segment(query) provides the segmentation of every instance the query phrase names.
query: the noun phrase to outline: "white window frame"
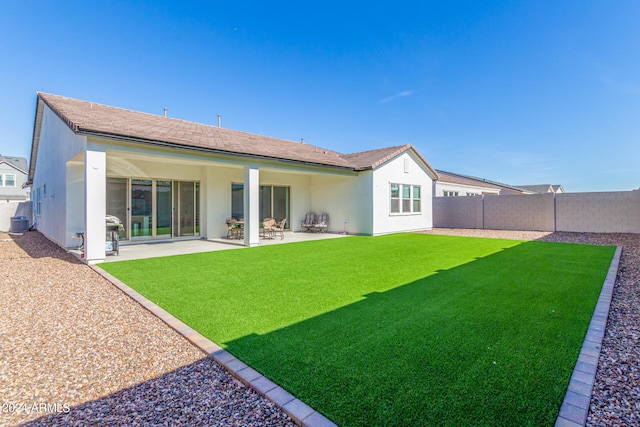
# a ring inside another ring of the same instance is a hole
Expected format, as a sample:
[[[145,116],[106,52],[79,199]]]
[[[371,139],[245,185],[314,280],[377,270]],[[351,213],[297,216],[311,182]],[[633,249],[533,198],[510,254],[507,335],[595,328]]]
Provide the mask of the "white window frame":
[[[443,192],[443,196],[446,197],[455,197],[459,196],[459,192],[457,191],[452,191],[444,190]]]
[[[390,215],[417,215],[422,213],[422,190],[420,185],[416,185],[395,183],[390,183],[390,189],[389,198],[390,202],[389,207],[390,211]],[[408,196],[405,196],[405,192],[408,188]],[[394,193],[398,193],[396,197],[394,197]],[[417,190],[418,195],[416,198],[416,191]],[[416,207],[416,201],[417,203],[417,210]]]
[[[16,177],[18,177],[14,174],[8,174],[4,173],[6,174],[0,174],[0,186],[3,187],[12,187],[12,188],[16,187]],[[6,178],[11,177],[12,177],[12,185],[8,185],[7,183],[8,179]]]

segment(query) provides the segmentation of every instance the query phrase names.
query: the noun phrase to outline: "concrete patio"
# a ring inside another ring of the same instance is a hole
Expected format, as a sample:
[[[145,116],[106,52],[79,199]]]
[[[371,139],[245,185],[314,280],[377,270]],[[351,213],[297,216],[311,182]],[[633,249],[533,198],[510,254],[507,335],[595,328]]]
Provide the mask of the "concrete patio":
[[[104,262],[110,262],[167,256],[224,250],[237,249],[245,248],[242,240],[220,238],[216,239],[167,240],[133,243],[125,242],[121,242],[120,251],[119,255],[108,255]],[[285,231],[283,240],[278,236],[272,239],[260,238],[260,246],[319,240],[345,237],[349,237],[343,234],[325,233],[317,233]],[[70,251],[75,253],[79,256],[80,251]]]

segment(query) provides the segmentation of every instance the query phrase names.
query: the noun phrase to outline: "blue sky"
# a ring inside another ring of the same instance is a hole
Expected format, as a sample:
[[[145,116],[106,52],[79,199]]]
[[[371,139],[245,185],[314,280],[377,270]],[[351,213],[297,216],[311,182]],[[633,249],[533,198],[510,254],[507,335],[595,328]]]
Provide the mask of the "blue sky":
[[[171,117],[216,125],[220,113],[223,127],[299,141],[347,153],[409,143],[414,145],[435,168],[513,184],[562,184],[567,191],[626,190],[640,188],[640,2],[635,0],[597,1],[523,1],[269,2],[24,1],[4,1],[0,6],[0,154],[29,157],[36,96],[41,91],[162,115],[164,106]]]

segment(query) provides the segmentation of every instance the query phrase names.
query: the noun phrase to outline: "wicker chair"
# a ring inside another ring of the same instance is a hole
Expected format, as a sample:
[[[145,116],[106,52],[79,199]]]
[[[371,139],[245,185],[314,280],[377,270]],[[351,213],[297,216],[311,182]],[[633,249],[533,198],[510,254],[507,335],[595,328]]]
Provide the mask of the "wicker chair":
[[[284,239],[284,231],[286,223],[286,218],[285,218],[274,226],[273,225],[272,230],[273,234],[280,233],[281,237],[281,240]]]
[[[234,229],[235,229],[237,224],[237,220],[235,218],[231,217],[227,218],[225,222],[227,226],[227,239],[229,239],[233,238],[235,233]]]
[[[266,238],[272,238],[272,237],[274,233],[273,228],[275,227],[276,223],[275,219],[271,218],[265,218],[263,221],[263,237]]]

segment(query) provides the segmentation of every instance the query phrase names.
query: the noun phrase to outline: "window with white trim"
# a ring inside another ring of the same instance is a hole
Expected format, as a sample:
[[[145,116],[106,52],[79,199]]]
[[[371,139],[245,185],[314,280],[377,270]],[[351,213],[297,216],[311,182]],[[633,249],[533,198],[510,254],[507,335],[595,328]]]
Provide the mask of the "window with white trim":
[[[457,191],[443,191],[443,195],[446,197],[455,197],[459,195],[459,192]]]
[[[421,213],[421,187],[413,185],[390,183],[390,211],[392,214],[407,213]]]
[[[16,185],[16,175],[14,174],[0,174],[0,186],[7,187],[15,187]]]

